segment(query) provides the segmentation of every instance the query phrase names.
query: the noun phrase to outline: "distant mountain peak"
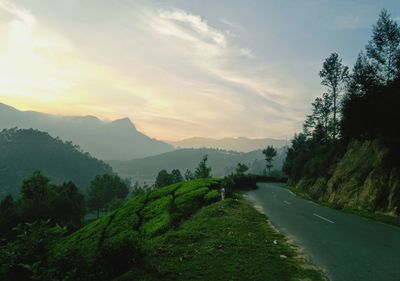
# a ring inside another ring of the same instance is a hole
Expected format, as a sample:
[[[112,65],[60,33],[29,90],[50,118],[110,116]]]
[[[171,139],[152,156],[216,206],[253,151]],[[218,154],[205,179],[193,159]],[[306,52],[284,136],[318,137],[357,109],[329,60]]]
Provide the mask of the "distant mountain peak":
[[[117,125],[123,127],[128,127],[132,128],[136,130],[136,127],[128,117],[124,117],[126,118],[117,119],[111,122],[110,124],[111,124]]]
[[[0,102],[0,109],[5,110],[9,110],[16,111],[18,110],[13,107],[6,104]]]

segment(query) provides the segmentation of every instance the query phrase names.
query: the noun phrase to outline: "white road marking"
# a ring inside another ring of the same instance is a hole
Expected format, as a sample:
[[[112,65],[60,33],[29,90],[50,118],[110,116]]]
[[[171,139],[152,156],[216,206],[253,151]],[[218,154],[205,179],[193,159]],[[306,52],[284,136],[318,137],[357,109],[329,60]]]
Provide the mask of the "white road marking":
[[[314,213],[313,215],[323,220],[333,224],[334,222],[326,218]]]
[[[291,205],[291,203],[287,201],[283,201],[285,204],[290,205]]]

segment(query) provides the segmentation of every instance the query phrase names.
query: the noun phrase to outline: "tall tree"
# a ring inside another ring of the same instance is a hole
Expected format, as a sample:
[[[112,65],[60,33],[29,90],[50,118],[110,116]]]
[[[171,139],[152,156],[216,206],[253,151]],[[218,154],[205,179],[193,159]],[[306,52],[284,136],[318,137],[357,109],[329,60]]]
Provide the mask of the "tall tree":
[[[163,187],[174,183],[173,178],[174,177],[170,174],[164,169],[158,173],[155,183],[155,187],[160,188],[158,187]]]
[[[268,170],[268,173],[271,174],[271,168],[273,167],[272,162],[273,158],[275,157],[277,153],[276,149],[272,146],[267,146],[267,148],[262,151],[265,156],[265,157],[267,164],[266,166]]]
[[[90,186],[88,196],[88,204],[90,209],[97,211],[97,217],[99,217],[100,211],[107,208],[112,200],[116,198],[124,199],[127,195],[129,191],[127,182],[123,180],[117,175],[103,174],[105,175],[99,175],[95,177]]]
[[[377,69],[383,83],[387,84],[399,76],[400,72],[400,28],[396,21],[392,19],[388,11],[384,9],[380,14],[377,22],[373,27],[373,35],[366,48],[368,57],[371,59],[372,63]]]
[[[372,65],[369,61],[366,55],[362,52],[360,52],[357,58],[355,65],[353,66],[352,73],[350,77],[347,89],[348,95],[362,96],[375,89],[381,84],[377,69],[377,68]]]
[[[187,169],[184,175],[186,181],[189,181],[194,179],[195,178],[192,172],[193,171],[191,171],[188,169]]]
[[[236,169],[235,168],[236,174],[237,175],[241,176],[244,175],[249,169],[249,168],[246,164],[238,163]]]
[[[307,116],[303,126],[303,130],[305,135],[311,137],[318,142],[327,142],[329,138],[330,121],[330,117],[332,109],[331,110],[332,104],[331,98],[328,93],[324,93],[322,99],[321,97],[317,97],[312,104],[312,114]]]
[[[39,171],[34,171],[32,175],[23,181],[22,187],[21,190],[22,195],[22,199],[27,200],[41,200],[45,198],[48,194],[50,189],[49,183],[50,179],[45,176]]]
[[[179,169],[173,169],[171,172],[172,179],[173,183],[183,182],[181,181],[183,181],[183,177]]]
[[[211,176],[211,168],[207,166],[208,156],[209,155],[204,155],[202,159],[195,171],[195,178],[210,178]]]
[[[327,87],[332,98],[333,104],[333,109],[332,107],[333,115],[333,132],[332,136],[335,141],[337,133],[337,123],[338,103],[339,95],[343,88],[348,78],[348,67],[342,64],[342,60],[337,53],[332,53],[325,61],[323,64],[323,67],[319,74],[322,79],[321,84]]]

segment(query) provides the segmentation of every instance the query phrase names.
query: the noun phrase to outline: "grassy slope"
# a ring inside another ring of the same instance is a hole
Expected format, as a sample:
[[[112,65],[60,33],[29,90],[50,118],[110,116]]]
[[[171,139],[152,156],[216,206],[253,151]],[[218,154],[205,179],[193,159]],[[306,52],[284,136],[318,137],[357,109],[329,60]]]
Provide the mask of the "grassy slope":
[[[66,272],[72,277],[64,280],[198,280],[322,280],[320,273],[313,269],[306,269],[306,263],[298,257],[295,250],[286,242],[284,237],[276,232],[269,226],[265,216],[259,213],[248,203],[242,199],[230,199],[214,203],[218,198],[218,180],[196,180],[190,182],[173,185],[143,194],[132,199],[123,207],[88,225],[59,243],[54,251],[50,264],[59,271]]]

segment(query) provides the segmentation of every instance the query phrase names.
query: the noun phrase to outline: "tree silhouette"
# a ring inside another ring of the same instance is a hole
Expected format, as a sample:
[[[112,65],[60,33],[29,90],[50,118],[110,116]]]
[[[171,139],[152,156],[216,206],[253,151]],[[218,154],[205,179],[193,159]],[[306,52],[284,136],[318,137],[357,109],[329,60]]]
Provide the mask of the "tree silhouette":
[[[387,10],[383,9],[380,14],[377,23],[373,27],[373,35],[366,48],[368,57],[371,59],[373,66],[377,69],[381,79],[386,84],[398,77],[400,70],[400,29],[396,21],[391,18]]]
[[[273,167],[272,162],[273,158],[275,157],[277,153],[276,149],[272,146],[267,146],[267,148],[262,151],[265,156],[265,157],[267,164],[266,166],[268,170],[268,173],[271,174],[271,168]]]
[[[338,105],[338,101],[339,95],[348,78],[348,67],[342,64],[342,60],[337,53],[332,53],[325,61],[323,64],[323,67],[319,74],[322,79],[321,84],[328,88],[333,102],[333,109],[332,107],[333,115],[333,134],[332,136],[334,141],[336,139],[337,131],[337,121]]]
[[[129,191],[127,182],[123,180],[117,175],[103,174],[105,175],[99,175],[95,177],[90,186],[88,194],[88,204],[90,209],[97,211],[97,217],[99,217],[100,211],[106,209],[114,198],[124,199],[127,195]]]
[[[204,155],[202,159],[195,171],[195,178],[210,178],[211,176],[211,168],[207,166],[208,156],[209,155]]]

